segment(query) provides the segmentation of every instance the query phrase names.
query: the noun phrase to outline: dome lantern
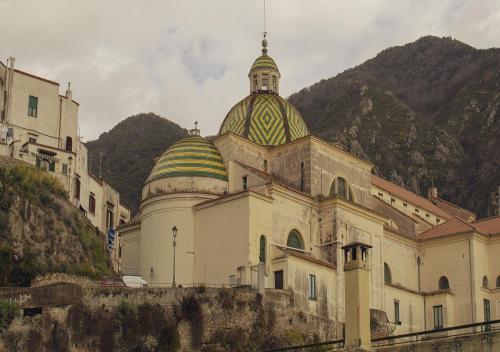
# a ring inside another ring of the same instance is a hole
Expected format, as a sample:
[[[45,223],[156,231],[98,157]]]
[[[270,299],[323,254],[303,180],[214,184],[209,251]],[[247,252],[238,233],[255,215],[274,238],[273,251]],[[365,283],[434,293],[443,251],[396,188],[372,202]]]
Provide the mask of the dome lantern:
[[[255,60],[251,68],[248,76],[250,81],[250,94],[261,91],[264,91],[279,94],[279,81],[281,76],[275,61],[268,55],[267,42],[265,35],[262,41],[262,55]]]
[[[251,68],[248,76],[250,80],[250,95],[240,101],[229,111],[220,128],[219,135],[230,132],[238,135],[255,143],[268,147],[278,146],[301,138],[309,135],[308,129],[300,113],[285,99],[279,95],[279,81],[281,76],[275,61],[268,54],[268,45],[265,31],[262,43],[262,55],[255,60]]]

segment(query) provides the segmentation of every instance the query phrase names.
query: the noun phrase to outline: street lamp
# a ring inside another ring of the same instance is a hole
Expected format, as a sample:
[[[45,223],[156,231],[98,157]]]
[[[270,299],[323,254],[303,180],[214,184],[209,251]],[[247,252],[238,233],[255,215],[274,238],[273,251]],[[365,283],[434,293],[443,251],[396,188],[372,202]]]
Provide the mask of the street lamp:
[[[177,227],[174,225],[172,229],[173,243],[173,280],[172,287],[176,287],[175,272],[175,257],[176,245]]]

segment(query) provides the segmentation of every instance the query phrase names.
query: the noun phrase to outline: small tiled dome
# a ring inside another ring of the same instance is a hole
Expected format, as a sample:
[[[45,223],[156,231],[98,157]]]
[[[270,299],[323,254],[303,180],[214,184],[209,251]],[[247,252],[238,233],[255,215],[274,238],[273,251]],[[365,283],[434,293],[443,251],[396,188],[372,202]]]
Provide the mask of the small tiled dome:
[[[193,134],[172,145],[168,150],[163,153],[157,161],[146,182],[165,178],[193,176],[200,177],[207,177],[227,181],[227,174],[224,166],[222,157],[217,148],[208,140],[196,134]]]

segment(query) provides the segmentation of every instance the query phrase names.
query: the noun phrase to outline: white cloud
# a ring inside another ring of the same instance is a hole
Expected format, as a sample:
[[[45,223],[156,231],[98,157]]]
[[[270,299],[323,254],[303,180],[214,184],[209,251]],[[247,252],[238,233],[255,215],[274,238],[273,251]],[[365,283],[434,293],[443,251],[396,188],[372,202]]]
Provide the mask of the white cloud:
[[[156,112],[188,128],[197,119],[204,134],[214,134],[231,106],[248,93],[247,71],[260,50],[260,33],[262,29],[262,0],[177,1],[163,0],[132,1],[128,0],[2,0],[0,4],[0,27],[1,59],[15,55],[18,68],[56,80],[64,87],[67,81],[72,81],[73,95],[80,103],[80,128],[85,139],[93,139],[129,115],[140,112]],[[352,1],[328,0],[268,0],[268,25],[270,54],[275,58],[282,74],[282,95],[286,96],[321,79],[330,77],[371,57],[388,46],[400,45],[428,34],[453,37],[479,48],[498,46],[498,24],[500,20],[500,3],[496,0],[356,0]]]

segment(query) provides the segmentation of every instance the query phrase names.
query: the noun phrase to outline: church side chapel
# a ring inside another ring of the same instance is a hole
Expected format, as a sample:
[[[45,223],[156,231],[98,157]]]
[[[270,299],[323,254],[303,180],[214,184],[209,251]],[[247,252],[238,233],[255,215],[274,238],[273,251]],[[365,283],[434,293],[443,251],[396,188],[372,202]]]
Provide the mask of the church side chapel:
[[[282,76],[275,61],[269,56],[267,40],[264,36],[261,55],[254,61],[249,73],[249,94],[230,109],[220,128],[219,135],[209,139],[202,137],[196,125],[190,132],[190,136],[174,144],[159,157],[142,190],[142,200],[138,214],[128,223],[119,228],[121,253],[120,268],[123,275],[139,275],[153,287],[191,286],[202,285],[219,287],[248,286],[258,289],[290,290],[293,294],[294,307],[306,313],[341,322],[345,321],[344,273],[343,246],[350,243],[365,243],[372,247],[370,257],[370,308],[385,313],[390,326],[398,333],[425,330],[500,318],[500,217],[477,220],[473,213],[440,199],[436,189],[431,188],[427,199],[372,174],[373,163],[361,159],[334,145],[310,134],[299,112],[279,94]]]

